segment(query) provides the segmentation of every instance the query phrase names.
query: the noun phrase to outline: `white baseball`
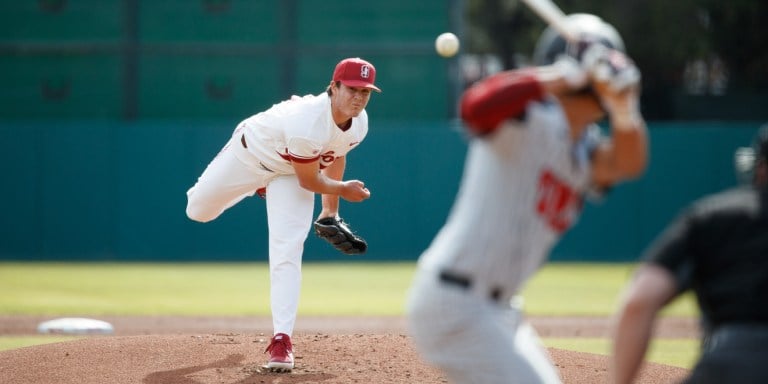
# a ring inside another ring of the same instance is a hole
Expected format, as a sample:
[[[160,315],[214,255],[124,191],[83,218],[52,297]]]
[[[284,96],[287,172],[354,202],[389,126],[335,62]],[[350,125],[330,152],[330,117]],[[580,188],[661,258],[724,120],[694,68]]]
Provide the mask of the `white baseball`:
[[[435,43],[435,49],[439,55],[446,58],[454,56],[459,50],[460,44],[458,37],[454,34],[450,32],[446,32],[441,34],[436,38]]]

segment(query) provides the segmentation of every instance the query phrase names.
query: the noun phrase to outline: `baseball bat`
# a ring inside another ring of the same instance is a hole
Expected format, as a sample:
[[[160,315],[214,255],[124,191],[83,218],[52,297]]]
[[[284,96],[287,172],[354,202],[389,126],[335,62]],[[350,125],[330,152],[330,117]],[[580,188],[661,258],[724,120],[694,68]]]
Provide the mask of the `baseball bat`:
[[[578,36],[575,32],[571,30],[566,22],[566,16],[558,6],[551,0],[522,0],[531,10],[537,14],[563,37],[569,42],[574,43],[578,41]]]

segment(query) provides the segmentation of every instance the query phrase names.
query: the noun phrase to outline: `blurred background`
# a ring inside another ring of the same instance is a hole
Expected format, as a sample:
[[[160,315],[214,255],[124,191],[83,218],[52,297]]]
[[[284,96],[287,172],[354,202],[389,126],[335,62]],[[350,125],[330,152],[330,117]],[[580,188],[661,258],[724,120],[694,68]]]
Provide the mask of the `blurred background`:
[[[373,198],[361,204],[342,203],[341,214],[370,242],[369,254],[364,260],[415,260],[445,220],[461,176],[466,143],[456,119],[456,103],[463,88],[496,71],[529,65],[534,43],[546,25],[517,0],[447,0],[355,2],[340,0],[39,0],[0,2],[0,189],[0,260],[109,261],[267,261],[267,231],[264,204],[258,197],[245,200],[211,223],[199,224],[185,218],[186,191],[224,144],[239,121],[295,94],[321,94],[329,82],[335,63],[346,57],[361,57],[374,63],[381,94],[374,94],[369,104],[370,132],[365,142],[348,156],[347,177],[365,180]],[[586,261],[632,261],[680,208],[692,199],[736,183],[732,156],[737,147],[749,145],[752,135],[768,118],[768,3],[763,1],[561,0],[556,3],[567,13],[595,13],[616,27],[643,73],[642,108],[651,133],[651,165],[643,179],[617,187],[603,204],[588,205],[583,218],[554,251],[553,260]],[[435,54],[434,37],[445,31],[455,32],[462,41],[461,53],[447,60]],[[306,261],[326,261],[343,257],[311,234],[306,244]]]

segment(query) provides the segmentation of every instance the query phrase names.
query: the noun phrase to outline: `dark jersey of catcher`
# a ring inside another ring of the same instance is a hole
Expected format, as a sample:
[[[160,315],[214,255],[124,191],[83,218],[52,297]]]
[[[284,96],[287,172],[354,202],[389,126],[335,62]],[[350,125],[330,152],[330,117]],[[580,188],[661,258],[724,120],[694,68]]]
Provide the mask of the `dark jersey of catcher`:
[[[695,202],[682,213],[649,248],[644,257],[647,261],[663,266],[674,274],[679,294],[691,288],[698,300],[704,322],[709,331],[726,324],[759,324],[768,325],[768,190],[761,190],[750,187],[739,187],[705,197]]]

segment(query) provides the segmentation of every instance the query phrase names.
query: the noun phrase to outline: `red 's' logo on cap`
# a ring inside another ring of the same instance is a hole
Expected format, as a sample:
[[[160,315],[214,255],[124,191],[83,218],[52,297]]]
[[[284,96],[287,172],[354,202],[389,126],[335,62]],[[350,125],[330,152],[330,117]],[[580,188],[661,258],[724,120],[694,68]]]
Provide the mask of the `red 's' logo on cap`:
[[[375,85],[376,71],[375,67],[370,63],[360,58],[347,58],[338,63],[333,74],[333,81],[338,81],[345,85],[352,87],[357,87],[368,88],[380,92],[382,91]]]

